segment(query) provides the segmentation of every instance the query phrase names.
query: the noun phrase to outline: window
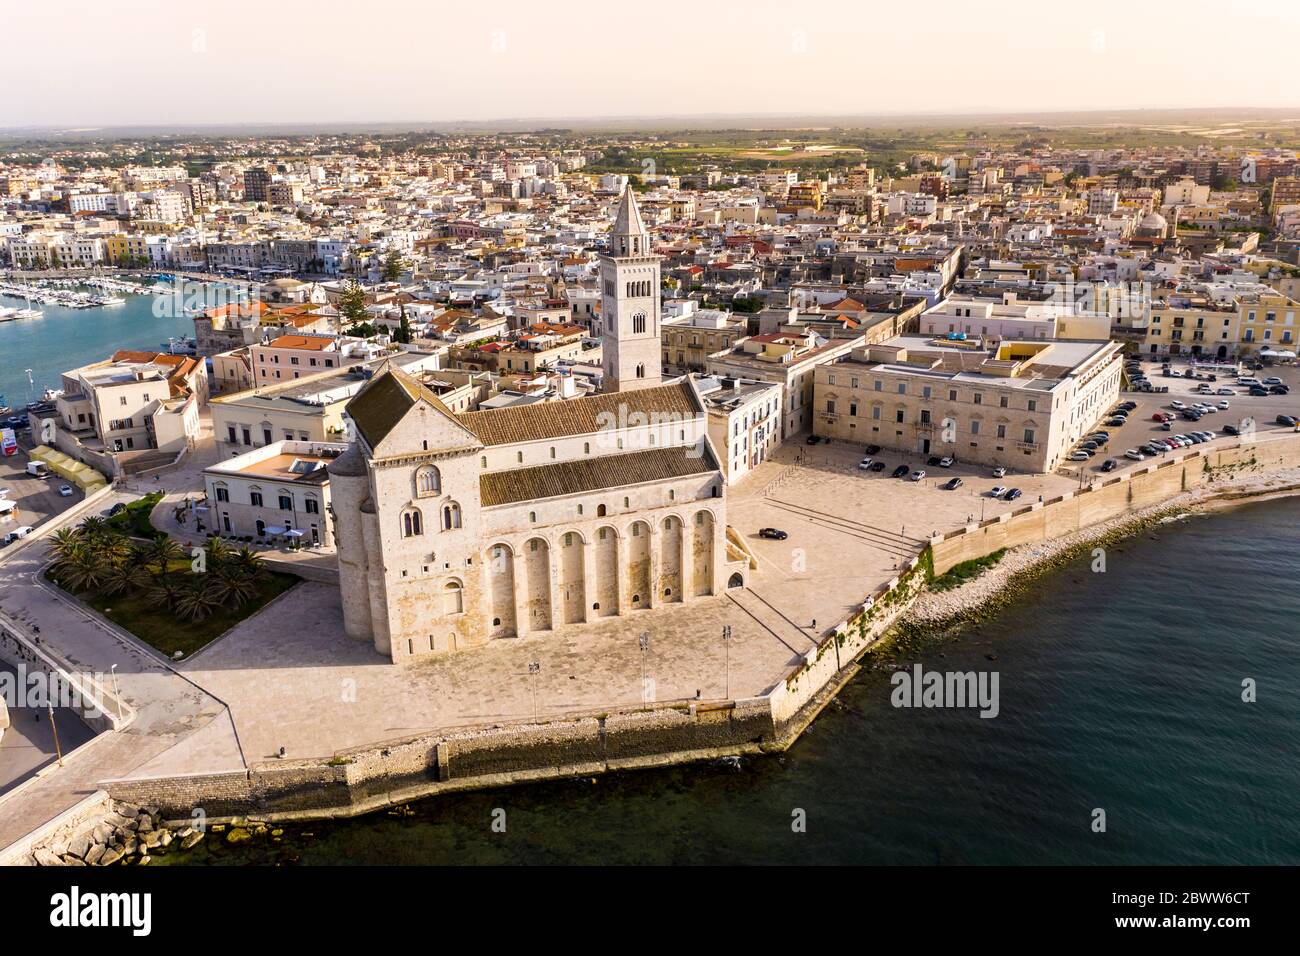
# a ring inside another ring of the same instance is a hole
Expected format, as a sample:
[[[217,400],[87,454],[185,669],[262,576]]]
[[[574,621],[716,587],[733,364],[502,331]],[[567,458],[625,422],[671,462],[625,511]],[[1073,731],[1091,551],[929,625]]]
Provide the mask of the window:
[[[452,530],[461,528],[461,509],[457,503],[451,502],[444,506],[442,513],[443,521],[443,530]]]
[[[402,514],[402,528],[404,537],[409,537],[421,535],[422,533],[421,512],[417,509],[409,509]]]
[[[229,493],[227,488],[219,486],[215,488],[215,493],[216,501],[221,502],[229,502]]]
[[[1028,400],[1028,411],[1032,412],[1036,411],[1037,405],[1036,400]]]
[[[319,514],[319,502],[313,498],[307,498],[304,503],[304,511],[308,514]]]
[[[1035,433],[1033,429],[1027,429],[1024,430],[1024,436],[1023,441],[1027,444],[1032,444],[1034,441],[1034,437]]]
[[[435,466],[426,464],[417,468],[415,472],[415,491],[417,496],[425,496],[440,494],[440,472]]]
[[[291,496],[282,494],[278,498],[280,510],[293,511],[293,501]]]
[[[261,507],[263,504],[263,497],[260,491],[250,492],[250,504],[255,507]]]
[[[463,590],[461,584],[456,581],[450,581],[444,586],[443,595],[443,613],[448,614],[458,614],[463,612]]]
[[[646,330],[646,316],[644,312],[639,312],[633,315],[633,333],[636,334],[644,333]]]

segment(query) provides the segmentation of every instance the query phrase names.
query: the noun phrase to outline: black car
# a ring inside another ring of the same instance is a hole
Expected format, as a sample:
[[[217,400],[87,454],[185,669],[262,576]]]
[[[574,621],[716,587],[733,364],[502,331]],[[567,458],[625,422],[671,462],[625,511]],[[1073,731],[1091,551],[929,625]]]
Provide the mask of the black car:
[[[958,477],[955,477],[950,479],[941,486],[947,490],[955,490],[963,485],[962,479]]]
[[[927,467],[939,467],[941,460],[940,456],[930,456],[927,460]]]
[[[1251,386],[1248,393],[1251,397],[1266,397],[1270,394],[1268,390],[1259,386]]]
[[[869,456],[873,456],[877,454],[881,451],[881,446],[873,444],[865,446],[864,453]]]
[[[809,435],[806,441],[806,445],[814,445],[818,444],[821,440],[820,436],[814,435]]]
[[[904,465],[900,465],[893,471],[892,476],[895,478],[899,478],[904,477],[909,474],[910,470],[908,466]]]
[[[1236,426],[1230,425],[1224,425],[1222,429],[1225,434],[1231,436],[1240,436],[1240,431]]]
[[[1135,402],[1130,401],[1126,401],[1119,404],[1117,408],[1126,412],[1134,410],[1137,407]]]
[[[1021,497],[1022,491],[1017,488],[1010,488],[1003,496],[1004,500],[1009,501],[1013,501]]]
[[[1277,424],[1288,427],[1294,427],[1297,423],[1297,419],[1291,416],[1283,414],[1279,414],[1275,420]]]
[[[1107,459],[1102,463],[1100,471],[1109,472],[1115,470],[1118,466],[1118,462],[1112,458],[1111,459]]]
[[[885,469],[886,465],[883,461],[874,461],[870,467],[869,470],[873,472],[880,472]]]
[[[788,538],[787,532],[773,528],[762,528],[758,533],[760,537],[773,540],[784,540]]]
[[[1105,421],[1105,424],[1112,427],[1120,427],[1127,423],[1125,418],[1110,418]]]
[[[1198,421],[1202,416],[1200,412],[1190,408],[1182,410],[1181,417],[1189,421]]]
[[[1268,387],[1269,393],[1276,395],[1284,395],[1289,394],[1290,388],[1284,384],[1276,384]]]

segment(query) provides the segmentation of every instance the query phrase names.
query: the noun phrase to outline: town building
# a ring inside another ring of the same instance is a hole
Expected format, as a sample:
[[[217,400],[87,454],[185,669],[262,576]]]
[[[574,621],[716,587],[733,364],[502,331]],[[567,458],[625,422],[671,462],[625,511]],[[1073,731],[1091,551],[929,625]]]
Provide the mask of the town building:
[[[280,440],[203,469],[206,502],[199,516],[207,531],[226,537],[253,541],[333,547],[333,538],[327,465],[346,450],[347,444]]]

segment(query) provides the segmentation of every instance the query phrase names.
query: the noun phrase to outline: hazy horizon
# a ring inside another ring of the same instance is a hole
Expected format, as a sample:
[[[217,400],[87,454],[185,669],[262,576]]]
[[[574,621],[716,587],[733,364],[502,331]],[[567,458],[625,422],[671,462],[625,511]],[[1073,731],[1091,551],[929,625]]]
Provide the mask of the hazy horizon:
[[[829,0],[797,10],[774,0],[616,7],[587,0],[568,0],[546,7],[507,0],[490,7],[383,0],[359,7],[336,0],[290,0],[272,5],[236,0],[193,12],[161,0],[121,0],[110,5],[77,0],[57,6],[28,5],[5,11],[7,68],[13,78],[0,105],[0,127],[65,129],[146,126],[485,124],[589,118],[593,121],[664,117],[916,117],[1149,110],[1300,109],[1289,67],[1288,41],[1300,26],[1300,7],[1271,0],[1227,13],[1222,5],[1196,0],[1161,9],[1103,0],[1083,11],[1012,0],[987,13],[951,0],[939,0],[924,8],[875,8],[841,0]]]

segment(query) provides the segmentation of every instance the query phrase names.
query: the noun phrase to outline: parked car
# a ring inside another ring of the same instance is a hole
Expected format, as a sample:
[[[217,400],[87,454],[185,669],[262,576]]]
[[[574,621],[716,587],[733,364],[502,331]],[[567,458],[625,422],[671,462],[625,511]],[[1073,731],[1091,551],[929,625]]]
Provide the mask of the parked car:
[[[1112,427],[1120,427],[1126,424],[1126,419],[1124,418],[1113,417],[1105,421],[1105,424]]]
[[[1017,488],[1010,488],[1004,495],[1004,500],[1013,501],[1022,496],[1021,490]]]
[[[1008,488],[1001,486],[995,486],[987,492],[989,496],[995,498],[1000,498],[1007,492]]]
[[[1270,393],[1267,389],[1262,386],[1252,386],[1249,390],[1248,394],[1253,397],[1268,397]]]
[[[1278,384],[1276,385],[1268,386],[1267,391],[1273,395],[1284,395],[1289,394],[1290,390],[1289,387],[1283,384]]]
[[[881,446],[873,444],[865,446],[864,453],[868,456],[876,456],[881,450]]]
[[[886,468],[886,464],[883,461],[875,460],[871,466],[870,470],[877,473],[882,471]]]
[[[1166,420],[1161,426],[1162,429],[1168,431],[1172,430],[1173,420]]]
[[[1084,451],[1077,451],[1069,453],[1066,457],[1067,460],[1076,462],[1089,460],[1091,456],[1090,454]]]
[[[1115,470],[1118,466],[1117,459],[1109,458],[1102,463],[1100,470],[1103,472],[1109,472]]]
[[[809,435],[806,441],[806,445],[814,445],[818,444],[821,440],[820,436],[814,435]]]
[[[760,529],[758,533],[760,537],[772,540],[786,540],[788,536],[787,532],[779,529],[769,527]]]
[[[938,463],[940,467],[947,468],[951,467],[954,463],[954,459],[950,456],[945,456],[940,459]]]
[[[1262,380],[1262,384],[1268,386],[1283,385],[1281,378],[1275,377],[1269,377]]]
[[[963,480],[959,477],[953,477],[943,484],[943,488],[947,490],[955,490],[963,485]]]
[[[1141,451],[1135,448],[1125,451],[1125,457],[1135,461],[1143,461],[1146,457]]]
[[[940,456],[931,456],[927,459],[926,464],[930,467],[935,467],[940,465],[941,461]]]
[[[27,536],[33,532],[33,527],[24,525],[16,528],[5,535],[3,539],[3,544],[8,545]]]
[[[60,496],[69,497],[73,495],[73,488],[67,484],[59,486],[58,492]]]
[[[1217,403],[1217,410],[1228,410],[1230,407],[1230,402],[1226,400],[1222,400]]]
[[[1221,396],[1231,396],[1236,393],[1231,389],[1226,387],[1221,387],[1215,390],[1215,394]]]
[[[864,470],[869,470],[874,462],[872,458],[868,457],[862,459],[859,463],[858,468]]]
[[[913,482],[919,482],[926,476],[926,472],[923,470],[917,469],[919,470],[912,471],[908,479]]]
[[[1006,467],[999,466],[992,469],[991,476],[995,478],[1000,478],[1006,476]]]
[[[1152,421],[1159,422],[1163,422],[1173,418],[1168,412],[1157,412],[1152,415]]]
[[[1297,419],[1289,415],[1279,414],[1275,420],[1278,425],[1289,427],[1294,427],[1297,423]]]
[[[1226,435],[1233,436],[1239,436],[1241,431],[1235,426],[1230,424],[1223,426],[1223,430]]]
[[[1183,410],[1187,407],[1186,404],[1179,400],[1172,400],[1170,403],[1170,407],[1174,409],[1179,411]]]
[[[892,472],[892,477],[899,478],[907,475],[910,470],[908,466],[904,465],[900,465]]]
[[[1120,402],[1117,408],[1125,412],[1129,412],[1133,410],[1137,407],[1136,402],[1131,401]]]

